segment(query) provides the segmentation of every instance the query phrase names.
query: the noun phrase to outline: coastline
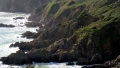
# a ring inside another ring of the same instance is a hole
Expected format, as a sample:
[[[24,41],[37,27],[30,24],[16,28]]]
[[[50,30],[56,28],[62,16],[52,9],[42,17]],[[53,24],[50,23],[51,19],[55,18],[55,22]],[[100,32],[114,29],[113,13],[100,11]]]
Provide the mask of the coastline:
[[[26,29],[28,32],[30,29],[32,33],[34,31],[35,33],[36,28],[34,27],[30,27],[29,26],[27,30],[26,28],[28,27],[23,27],[21,27],[17,25],[21,23],[19,21],[21,20],[18,20],[18,22],[14,20],[12,22],[12,19],[19,16],[19,14],[21,14],[21,13],[13,13],[8,12],[6,13],[7,12],[2,12],[2,15],[4,13],[9,15],[9,13],[11,14],[10,15],[14,14],[12,15],[18,14],[17,16],[11,18],[11,22],[9,23],[10,22],[4,24],[11,24],[16,26],[14,27],[0,27],[1,31],[3,28],[4,30],[9,29],[9,32],[14,33],[13,30],[17,29],[16,32],[18,32],[15,37],[13,33],[11,36],[8,37],[11,38],[12,37],[13,38],[14,36],[15,40],[19,39],[17,40],[19,41],[15,41],[17,42],[20,41],[19,42],[23,40],[29,42],[33,40],[34,39],[29,39],[21,38],[21,31],[22,33],[26,31],[23,30]],[[44,67],[53,68],[66,67],[74,68],[75,67],[82,67],[80,66],[75,65],[71,66],[67,66],[66,63],[55,63],[51,62],[49,63],[32,63],[31,65],[35,67],[35,68]],[[21,66],[17,65],[10,65],[2,64],[2,62],[0,62],[0,67],[5,68],[10,67],[19,68],[17,67],[21,68],[25,68],[27,65],[28,64],[20,65]],[[7,44],[6,42],[8,49],[7,51],[10,49],[15,51],[10,53],[14,53],[20,49],[18,47],[14,47],[10,48],[8,47],[12,44],[15,43],[15,42],[14,40],[11,44],[11,41],[10,44]],[[10,55],[8,54],[4,55],[6,56],[0,56],[3,57]],[[15,21],[17,23],[12,23]],[[12,31],[13,32],[10,31],[11,29]],[[20,31],[20,32],[17,31],[21,30]]]
[[[52,62],[67,62],[71,64],[73,63],[70,63],[74,61],[78,62],[75,64],[80,65],[89,65],[82,68],[92,65],[91,67],[100,67],[104,68],[109,67],[119,67],[120,57],[120,48],[120,23],[120,10],[119,12],[120,6],[120,1],[118,0],[111,1],[105,0],[107,1],[92,0],[88,0],[82,1],[74,0],[66,1],[68,0],[62,1],[52,0],[47,3],[43,5],[40,6],[34,10],[28,18],[29,21],[32,21],[26,23],[25,26],[30,27],[39,27],[39,29],[37,29],[37,33],[29,32],[22,33],[23,37],[30,38],[34,38],[32,41],[28,42],[14,42],[16,43],[10,45],[10,47],[18,47],[20,50],[15,53],[13,53],[6,57],[2,57],[1,60],[5,64],[10,64],[18,65],[29,64],[33,62],[41,62],[39,63],[45,62],[43,63]],[[2,24],[1,24],[3,26],[7,26]],[[94,65],[96,64],[101,64],[99,65]],[[6,25],[9,26],[11,25]]]

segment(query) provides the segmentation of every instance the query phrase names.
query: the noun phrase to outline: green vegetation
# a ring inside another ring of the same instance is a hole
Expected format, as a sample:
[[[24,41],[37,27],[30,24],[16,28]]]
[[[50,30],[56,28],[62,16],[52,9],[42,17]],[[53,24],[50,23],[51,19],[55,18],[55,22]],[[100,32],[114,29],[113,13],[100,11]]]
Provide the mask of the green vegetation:
[[[79,39],[79,38],[87,36],[91,37],[93,34],[98,33],[99,33],[101,38],[100,41],[102,43],[107,43],[108,41],[112,41],[113,39],[117,37],[117,33],[114,31],[116,31],[115,27],[114,27],[110,29],[109,29],[108,33],[110,34],[106,36],[105,33],[106,32],[101,32],[101,29],[107,25],[110,24],[117,25],[115,24],[119,23],[120,19],[120,6],[118,6],[118,2],[116,2],[110,5],[107,5],[103,7],[99,8],[96,10],[94,6],[92,10],[92,7],[90,10],[92,11],[88,13],[88,12],[86,13],[94,17],[95,18],[99,18],[96,22],[92,22],[89,24],[78,29],[75,33],[75,35],[79,36],[78,41]],[[74,21],[82,19],[81,17],[85,17],[81,15],[75,20]]]
[[[69,20],[67,21],[71,21],[75,22],[76,20],[76,22],[80,20],[81,21],[82,19],[83,21],[79,23],[87,23],[83,20],[86,20],[90,21],[90,24],[84,25],[75,32],[74,35],[77,35],[77,38],[79,35],[79,38],[86,36],[87,36],[91,37],[92,35],[92,34],[96,33],[96,32],[101,34],[100,36],[104,37],[103,38],[105,37],[107,38],[101,41],[104,42],[102,41],[106,42],[109,41],[111,37],[108,37],[108,38],[105,36],[104,35],[104,33],[99,32],[103,27],[109,24],[114,22],[116,18],[118,21],[120,17],[120,6],[118,2],[116,1],[118,0],[103,0],[105,1],[101,0],[97,1],[99,0],[68,0],[70,1],[66,0],[53,0],[49,2],[45,9],[46,16],[49,15],[53,15],[50,17],[53,17],[53,19],[57,18],[62,13],[66,10],[70,10],[69,9],[71,10],[80,6],[84,5],[86,6],[82,12],[83,13],[76,15],[79,17],[77,17],[72,20],[67,19]],[[60,7],[57,11],[56,13],[52,14],[48,14],[51,9],[52,8],[54,4],[59,4],[60,6]],[[60,26],[64,27],[69,23],[62,22],[57,24],[61,25]],[[97,18],[96,21],[91,21],[88,19],[92,17],[93,19],[96,18]],[[86,17],[84,14],[84,13],[88,15]],[[68,17],[67,15],[66,17]],[[114,31],[113,29],[112,31]]]

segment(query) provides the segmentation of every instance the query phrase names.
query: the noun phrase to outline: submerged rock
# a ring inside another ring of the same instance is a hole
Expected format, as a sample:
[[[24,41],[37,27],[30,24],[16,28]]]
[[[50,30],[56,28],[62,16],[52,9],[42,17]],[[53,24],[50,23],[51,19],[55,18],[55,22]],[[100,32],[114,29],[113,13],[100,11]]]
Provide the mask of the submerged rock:
[[[22,19],[26,19],[23,17],[17,17],[13,18],[13,20]]]

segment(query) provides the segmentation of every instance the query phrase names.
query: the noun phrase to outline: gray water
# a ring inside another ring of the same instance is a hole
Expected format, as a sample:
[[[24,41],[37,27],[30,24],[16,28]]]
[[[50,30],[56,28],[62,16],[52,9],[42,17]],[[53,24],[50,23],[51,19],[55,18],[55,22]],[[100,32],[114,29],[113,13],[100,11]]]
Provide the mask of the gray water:
[[[10,44],[12,44],[16,42],[20,42],[25,41],[23,42],[27,41],[25,42],[30,41],[34,40],[32,39],[21,38],[21,34],[25,32],[26,31],[36,32],[36,29],[38,28],[28,28],[24,25],[25,23],[26,21],[27,23],[27,19],[30,14],[20,13],[12,13],[4,12],[0,12],[0,23],[7,24],[11,24],[16,26],[14,28],[0,27],[0,57],[4,57],[10,55],[12,53],[14,53],[19,50],[17,47],[13,48],[9,48]],[[32,66],[34,66],[36,68],[81,68],[81,66],[73,65],[75,66],[67,66],[66,63],[54,63],[50,62],[52,63],[33,63]],[[13,68],[11,67],[18,68],[24,68],[27,66],[25,65],[17,66],[5,65],[1,63],[3,62],[0,62],[0,68]],[[14,20],[12,19],[16,17],[25,17],[25,19],[20,20],[18,19],[19,20]],[[22,23],[24,24],[21,24]]]

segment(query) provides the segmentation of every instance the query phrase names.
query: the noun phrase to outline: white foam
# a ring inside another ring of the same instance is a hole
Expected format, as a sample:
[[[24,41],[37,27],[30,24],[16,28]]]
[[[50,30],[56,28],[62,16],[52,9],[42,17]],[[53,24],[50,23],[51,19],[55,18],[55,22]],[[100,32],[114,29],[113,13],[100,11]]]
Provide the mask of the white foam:
[[[30,66],[33,66],[35,68],[81,68],[83,66],[73,65],[66,65],[66,63],[56,63],[50,62],[52,63],[35,63]],[[8,68],[12,67],[17,68],[27,68],[25,67],[29,65],[14,66],[10,65],[2,65],[4,64],[0,65],[0,67],[4,68]],[[2,62],[1,61],[1,63],[2,63]]]
[[[24,23],[28,20],[27,19],[17,20],[13,20],[13,18],[18,17],[24,17],[22,16],[27,17],[31,14],[18,13],[14,13],[0,12],[0,23],[7,24],[11,24],[17,26],[13,28],[1,27],[0,28],[0,57],[7,56],[11,53],[13,53],[17,51],[18,50],[20,49],[16,48],[9,48],[10,44],[17,42],[27,41],[25,42],[30,41],[34,39],[31,39],[21,38],[21,34],[25,32],[25,31],[29,31],[36,32],[36,29],[38,28],[28,28],[24,26],[23,27]],[[23,24],[22,25],[19,23],[23,22]],[[18,26],[19,25],[21,26]]]

